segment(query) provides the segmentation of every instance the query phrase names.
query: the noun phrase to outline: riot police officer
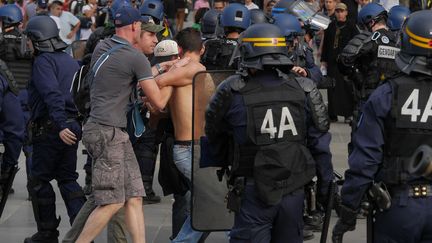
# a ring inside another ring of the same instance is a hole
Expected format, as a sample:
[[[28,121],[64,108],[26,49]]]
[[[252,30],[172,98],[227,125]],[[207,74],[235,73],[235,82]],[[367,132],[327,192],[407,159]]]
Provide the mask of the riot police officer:
[[[5,147],[1,157],[0,164],[0,217],[6,202],[8,193],[10,192],[15,175],[18,170],[18,160],[24,140],[25,124],[23,111],[22,111],[18,97],[19,90],[14,83],[13,76],[2,67],[0,67],[0,135],[0,143]]]
[[[21,32],[19,26],[22,22],[23,18],[21,11],[15,4],[7,4],[0,8],[0,16],[2,24],[2,37],[0,48],[0,59],[4,61],[13,75],[17,83],[19,89],[25,89],[27,85],[31,73],[32,55],[30,50],[27,46],[27,39]]]
[[[159,0],[146,0],[140,8],[140,14],[143,16],[151,16],[157,25],[161,25],[165,27],[165,30],[157,34],[159,42],[160,41],[164,39],[172,39],[173,37],[173,32],[168,24],[168,22],[165,18],[165,16],[163,2]]]
[[[216,39],[217,37],[218,23],[221,12],[213,9],[211,9],[205,13],[201,20],[201,30],[203,41],[205,41],[211,39]]]
[[[305,69],[307,73],[306,77],[307,77],[318,83],[321,81],[322,77],[321,71],[315,63],[313,55],[313,50],[298,38],[303,36],[304,32],[302,29],[300,21],[294,16],[290,14],[286,13],[281,13],[274,16],[274,24],[278,26],[282,31],[289,45],[289,54],[294,63],[295,66],[300,67]]]
[[[265,14],[261,9],[252,9],[250,10],[251,18],[251,26],[252,24],[263,23],[268,23],[269,21],[268,17]]]
[[[394,6],[389,10],[388,15],[387,25],[391,31],[395,31],[397,35],[400,30],[404,21],[411,13],[411,11],[406,7],[401,5],[398,5]]]
[[[242,31],[249,27],[251,23],[250,12],[243,4],[233,3],[226,7],[221,14],[220,19],[220,25],[224,30],[224,36],[225,37],[206,41],[204,44],[205,48],[205,52],[202,57],[201,62],[206,66],[207,70],[220,70],[235,69],[236,67],[233,58],[234,51],[237,45],[237,39]],[[233,66],[229,64],[232,62]]]
[[[31,170],[28,189],[32,199],[32,204],[38,232],[24,242],[33,243],[39,242],[43,243],[58,242],[59,233],[57,228],[61,219],[56,217],[55,202],[55,193],[49,181],[56,179],[69,216],[71,224],[85,201],[84,193],[77,182],[78,174],[76,170],[76,165],[78,142],[81,136],[81,128],[76,107],[69,91],[74,73],[79,68],[78,63],[63,51],[68,45],[59,38],[59,31],[54,20],[47,16],[35,16],[28,22],[25,33],[33,43],[35,58],[29,88],[29,104],[31,108],[31,114],[33,154]]]
[[[5,150],[0,161],[0,217],[6,202],[8,193],[13,190],[11,189],[14,177],[18,169],[18,160],[23,143],[25,128],[24,116],[18,99],[19,89],[26,84],[23,82],[18,83],[16,78],[9,67],[15,67],[15,63],[19,57],[24,56],[21,46],[21,40],[22,36],[18,28],[23,18],[20,10],[15,4],[8,4],[0,7],[0,27],[2,31],[0,35],[0,79],[1,83],[0,88],[0,121],[0,143],[4,145]],[[20,75],[18,80],[23,81],[22,78],[26,73],[18,73],[14,73]],[[17,71],[16,67],[11,70]]]
[[[227,143],[227,138],[233,135],[234,145],[229,182],[231,188],[228,197],[228,208],[235,212],[235,220],[230,242],[303,242],[302,232],[303,216],[304,185],[310,181],[315,174],[315,166],[331,161],[331,155],[329,150],[330,136],[328,132],[329,125],[327,112],[321,96],[312,80],[290,73],[293,64],[287,55],[288,50],[285,38],[277,26],[269,24],[256,24],[249,27],[240,38],[241,65],[244,69],[240,74],[231,76],[218,87],[207,108],[205,131],[208,138],[210,149],[223,148]],[[323,181],[319,193],[326,194],[330,181]],[[225,154],[224,151],[214,151],[214,154]],[[283,75],[278,69],[289,74]]]
[[[397,40],[396,36],[386,27],[387,17],[387,11],[380,5],[376,3],[370,3],[361,9],[358,15],[358,23],[364,25],[368,30],[355,36],[346,46],[342,52],[339,60],[342,65],[341,71],[351,76],[354,83],[354,88],[357,110],[361,110],[362,105],[379,84],[383,82],[385,78],[390,77],[398,71],[394,60],[396,55],[399,50],[396,46]]]
[[[389,79],[374,91],[364,106],[362,114],[353,143],[354,149],[349,158],[349,168],[345,173],[345,182],[342,188],[342,204],[340,218],[333,230],[333,242],[341,242],[344,233],[355,229],[356,216],[363,197],[374,182],[383,184],[391,197],[391,201],[383,203],[376,204],[373,227],[373,242],[398,242],[402,243],[427,242],[432,241],[432,218],[430,207],[432,200],[430,188],[431,180],[420,176],[410,175],[407,170],[409,158],[421,144],[432,145],[432,129],[430,120],[431,112],[432,71],[431,67],[432,59],[432,32],[432,10],[423,10],[410,15],[404,25],[401,37],[401,50],[396,57],[396,63],[401,72]]]

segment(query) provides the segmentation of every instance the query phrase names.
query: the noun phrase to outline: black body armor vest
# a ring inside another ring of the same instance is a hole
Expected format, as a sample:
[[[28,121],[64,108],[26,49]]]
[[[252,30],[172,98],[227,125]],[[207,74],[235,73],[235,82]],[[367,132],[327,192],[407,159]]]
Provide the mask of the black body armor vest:
[[[204,42],[205,48],[205,52],[202,57],[201,61],[207,70],[237,70],[237,66],[235,62],[230,66],[229,64],[237,44],[236,40],[220,39],[211,39]]]
[[[6,63],[9,70],[12,74],[16,83],[17,87],[20,89],[26,89],[31,76],[32,68],[32,64],[33,60],[31,52],[27,45],[27,38],[16,30],[9,32],[4,34],[4,39],[1,45],[3,50],[0,52],[5,54],[0,57]]]
[[[390,80],[393,95],[392,100],[391,116],[386,121],[386,127],[383,168],[381,170],[384,182],[389,185],[402,185],[419,180],[422,181],[427,180],[409,174],[407,170],[409,159],[420,145],[424,144],[432,146],[432,77],[423,76],[414,78],[414,77],[403,75]]]
[[[399,72],[399,70],[395,63],[395,58],[400,49],[397,46],[397,39],[392,32],[384,29],[380,29],[372,34],[370,38],[370,42],[365,44],[362,48],[365,48],[367,54],[361,57],[359,69],[363,76],[362,85],[361,89],[364,89],[365,99],[367,99],[370,95],[383,81]]]
[[[295,79],[290,77],[277,87],[264,87],[256,80],[248,80],[243,88],[239,90],[243,98],[247,111],[247,143],[236,147],[233,169],[233,175],[251,177],[255,178],[255,187],[262,200],[269,205],[274,205],[280,202],[283,196],[302,187],[315,176],[315,162],[306,146],[306,95]]]

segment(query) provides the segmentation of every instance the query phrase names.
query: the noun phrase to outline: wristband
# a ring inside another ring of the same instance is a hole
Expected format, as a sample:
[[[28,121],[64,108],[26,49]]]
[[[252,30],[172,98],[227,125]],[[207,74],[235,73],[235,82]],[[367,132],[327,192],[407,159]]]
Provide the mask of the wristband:
[[[159,74],[163,74],[164,72],[164,71],[158,62],[155,66]]]

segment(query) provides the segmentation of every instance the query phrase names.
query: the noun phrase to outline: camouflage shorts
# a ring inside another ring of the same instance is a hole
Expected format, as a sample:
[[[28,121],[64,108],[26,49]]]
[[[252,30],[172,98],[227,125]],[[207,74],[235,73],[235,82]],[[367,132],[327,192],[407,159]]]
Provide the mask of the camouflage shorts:
[[[93,158],[92,169],[92,187],[96,205],[102,205],[118,203],[123,203],[131,197],[140,197],[144,196],[144,189],[139,166],[127,133],[121,129],[115,127],[102,125],[97,123],[87,122],[83,129],[83,142],[89,154]]]

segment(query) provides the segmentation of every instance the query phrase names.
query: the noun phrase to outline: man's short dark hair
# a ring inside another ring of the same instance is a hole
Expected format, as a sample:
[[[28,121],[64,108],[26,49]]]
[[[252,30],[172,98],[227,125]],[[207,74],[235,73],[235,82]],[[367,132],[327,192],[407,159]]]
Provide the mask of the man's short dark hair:
[[[56,0],[52,2],[51,5],[54,5],[63,6],[63,3],[60,1]]]
[[[213,7],[215,3],[223,3],[225,6],[225,3],[228,1],[224,0],[214,0],[213,3]]]
[[[210,8],[200,8],[196,11],[195,15],[194,20],[195,23],[199,24],[201,20],[204,15],[209,9]]]
[[[201,49],[203,44],[200,32],[193,28],[189,27],[184,29],[177,33],[174,39],[177,43],[183,50],[185,52],[200,52]]]

